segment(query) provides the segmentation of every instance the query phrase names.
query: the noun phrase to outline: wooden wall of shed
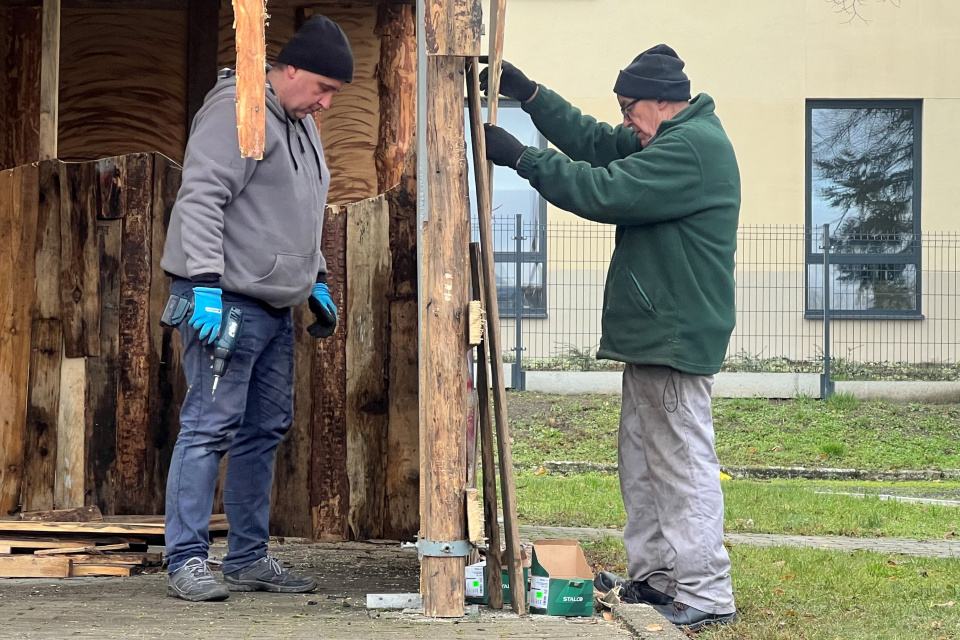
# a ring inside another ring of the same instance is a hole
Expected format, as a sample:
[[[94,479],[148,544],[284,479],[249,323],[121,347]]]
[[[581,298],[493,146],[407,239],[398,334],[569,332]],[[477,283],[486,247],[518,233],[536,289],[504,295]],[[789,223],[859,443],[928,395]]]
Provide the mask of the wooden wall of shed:
[[[39,160],[40,51],[41,47],[40,9],[32,7],[0,7],[0,171]]]

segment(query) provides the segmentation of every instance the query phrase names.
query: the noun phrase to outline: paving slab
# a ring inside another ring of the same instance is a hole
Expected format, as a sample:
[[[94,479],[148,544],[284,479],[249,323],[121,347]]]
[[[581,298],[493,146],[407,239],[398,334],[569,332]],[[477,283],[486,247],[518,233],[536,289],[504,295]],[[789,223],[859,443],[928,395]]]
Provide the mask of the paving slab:
[[[601,617],[568,619],[549,616],[520,616],[483,607],[471,609],[471,615],[455,620],[432,620],[417,612],[367,611],[367,593],[407,593],[419,591],[419,564],[415,552],[400,550],[397,543],[358,543],[324,544],[286,541],[272,546],[271,553],[287,566],[318,577],[320,585],[315,593],[298,595],[255,593],[234,593],[223,603],[190,603],[165,596],[167,574],[163,571],[126,578],[0,579],[0,637],[33,640],[95,639],[100,640],[137,639],[306,639],[356,640],[379,638],[402,640],[418,638],[478,640],[492,638],[527,638],[621,640],[631,638],[631,633],[616,622]],[[226,546],[219,544],[211,548],[211,555],[224,555]]]

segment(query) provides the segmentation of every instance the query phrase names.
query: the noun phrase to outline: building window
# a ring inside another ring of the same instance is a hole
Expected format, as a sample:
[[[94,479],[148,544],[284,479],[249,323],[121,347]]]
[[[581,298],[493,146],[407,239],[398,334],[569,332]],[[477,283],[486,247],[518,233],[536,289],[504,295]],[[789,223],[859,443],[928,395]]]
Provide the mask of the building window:
[[[493,196],[493,230],[495,271],[499,313],[503,318],[516,316],[518,299],[523,317],[535,317],[542,318],[547,316],[546,286],[546,202],[528,182],[511,169],[496,167],[494,173]],[[498,112],[498,124],[515,136],[524,144],[542,149],[546,147],[546,142],[534,125],[528,114],[521,109],[516,101],[500,101]],[[469,187],[473,240],[479,242],[477,202],[472,165],[469,170]],[[472,164],[473,156],[468,113],[465,109],[468,163]],[[521,251],[517,254],[516,231],[518,213],[521,217]],[[520,281],[518,289],[516,275],[518,262],[520,267]],[[482,115],[486,120],[486,107]]]
[[[920,258],[921,100],[810,100],[806,108],[806,177],[807,276],[806,317],[822,317],[824,306],[824,224],[829,224],[830,302],[831,317],[920,317],[921,285]]]

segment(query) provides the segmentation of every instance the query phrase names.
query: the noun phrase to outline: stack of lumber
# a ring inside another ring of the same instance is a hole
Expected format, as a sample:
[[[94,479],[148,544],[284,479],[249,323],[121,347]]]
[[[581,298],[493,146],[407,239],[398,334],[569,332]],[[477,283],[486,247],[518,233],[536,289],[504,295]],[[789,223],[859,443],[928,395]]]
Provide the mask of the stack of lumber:
[[[162,553],[148,551],[148,545],[163,543],[164,525],[163,516],[113,516],[105,521],[98,508],[94,506],[75,509],[23,513],[16,519],[0,519],[0,578],[59,578],[89,576],[130,576],[161,565]],[[226,517],[219,515],[211,518],[211,532],[227,530]]]

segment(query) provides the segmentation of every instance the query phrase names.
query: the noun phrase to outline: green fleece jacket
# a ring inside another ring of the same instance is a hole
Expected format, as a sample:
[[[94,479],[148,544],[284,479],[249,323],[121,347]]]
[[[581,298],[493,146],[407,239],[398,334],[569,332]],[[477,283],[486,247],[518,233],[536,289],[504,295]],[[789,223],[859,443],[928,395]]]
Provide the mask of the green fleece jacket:
[[[673,119],[663,122],[645,150],[633,131],[622,126],[612,127],[585,115],[542,84],[534,100],[522,106],[542,134],[562,151],[529,148],[520,159],[517,171],[549,202],[588,220],[617,225],[615,246],[605,285],[600,348],[597,357],[635,364],[664,365],[692,374],[711,375],[720,370],[735,322],[734,260],[741,193],[739,172],[734,150],[714,111],[714,101],[702,93]]]

